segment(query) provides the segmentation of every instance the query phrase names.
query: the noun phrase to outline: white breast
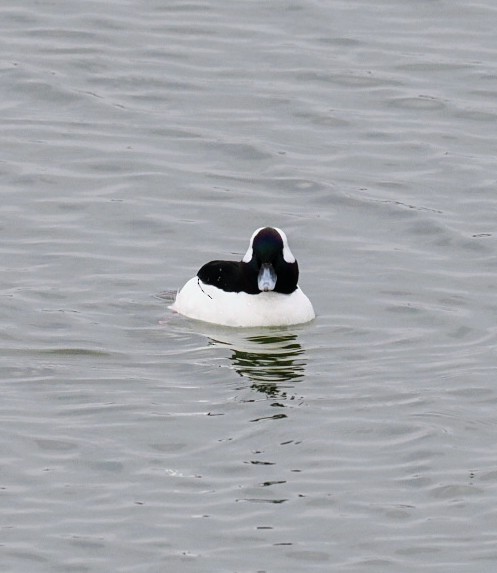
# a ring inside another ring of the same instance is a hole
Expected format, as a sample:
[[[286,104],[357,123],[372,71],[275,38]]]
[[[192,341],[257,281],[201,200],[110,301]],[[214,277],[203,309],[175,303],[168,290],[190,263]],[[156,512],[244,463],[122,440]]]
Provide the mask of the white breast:
[[[255,295],[244,293],[226,292],[210,285],[205,285],[195,276],[187,282],[177,295],[175,302],[170,308],[175,311],[190,318],[227,326],[238,327],[279,326],[307,323],[316,317],[311,303],[305,294],[298,288],[290,295],[272,292],[265,292]]]

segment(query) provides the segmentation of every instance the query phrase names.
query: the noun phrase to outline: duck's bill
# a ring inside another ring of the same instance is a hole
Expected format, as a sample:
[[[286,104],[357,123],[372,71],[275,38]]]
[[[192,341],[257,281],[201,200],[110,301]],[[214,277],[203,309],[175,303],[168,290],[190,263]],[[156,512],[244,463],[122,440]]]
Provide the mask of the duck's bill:
[[[258,286],[259,290],[265,292],[274,290],[276,285],[277,277],[276,273],[273,267],[270,263],[264,263],[261,268],[258,275]]]

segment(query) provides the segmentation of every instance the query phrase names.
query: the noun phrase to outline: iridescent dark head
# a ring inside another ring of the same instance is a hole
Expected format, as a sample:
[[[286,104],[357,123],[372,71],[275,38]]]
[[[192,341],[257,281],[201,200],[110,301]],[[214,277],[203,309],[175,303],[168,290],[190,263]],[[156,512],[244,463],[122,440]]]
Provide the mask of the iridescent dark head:
[[[289,294],[297,288],[298,274],[298,264],[289,247],[286,234],[278,228],[266,227],[257,229],[252,235],[249,247],[241,262],[248,265],[252,271],[257,273],[257,289],[262,292],[272,291]]]

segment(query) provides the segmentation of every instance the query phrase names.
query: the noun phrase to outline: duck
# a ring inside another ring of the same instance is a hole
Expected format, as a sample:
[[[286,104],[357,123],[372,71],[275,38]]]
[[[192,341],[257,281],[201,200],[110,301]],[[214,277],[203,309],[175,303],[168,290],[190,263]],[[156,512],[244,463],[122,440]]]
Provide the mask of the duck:
[[[175,301],[170,307],[175,312],[192,319],[229,327],[260,327],[287,326],[311,322],[315,317],[313,305],[298,285],[299,271],[298,263],[290,249],[286,235],[281,229],[274,227],[262,227],[255,230],[251,237],[248,249],[241,261],[214,260],[203,265],[194,277],[189,280],[177,293]]]

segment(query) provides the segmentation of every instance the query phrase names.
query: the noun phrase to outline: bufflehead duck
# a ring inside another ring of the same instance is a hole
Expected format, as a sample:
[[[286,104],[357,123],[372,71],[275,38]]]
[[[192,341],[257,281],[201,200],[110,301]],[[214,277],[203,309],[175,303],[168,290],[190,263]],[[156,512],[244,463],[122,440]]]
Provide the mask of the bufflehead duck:
[[[297,285],[299,273],[298,264],[289,247],[285,233],[277,228],[265,227],[257,229],[252,235],[248,249],[241,262],[214,260],[201,267],[196,276],[189,280],[177,294],[175,302],[170,308],[175,311],[190,318],[231,327],[254,327],[294,325],[308,322],[316,317],[310,300]]]

